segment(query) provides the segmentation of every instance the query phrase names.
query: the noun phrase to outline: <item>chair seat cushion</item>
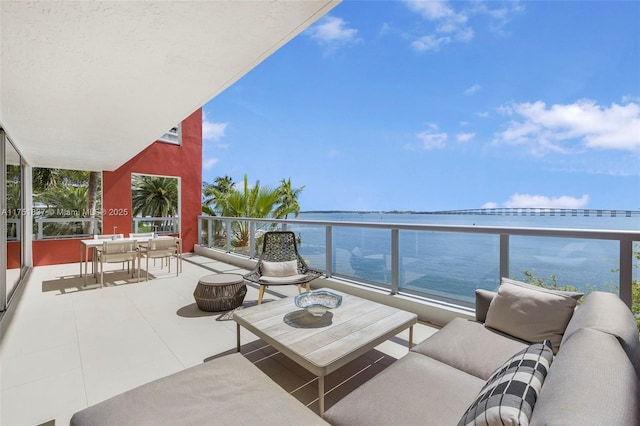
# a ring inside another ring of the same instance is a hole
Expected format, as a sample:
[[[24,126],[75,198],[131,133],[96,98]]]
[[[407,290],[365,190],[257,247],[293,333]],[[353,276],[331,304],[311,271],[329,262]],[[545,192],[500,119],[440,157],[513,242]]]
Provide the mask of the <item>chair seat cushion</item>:
[[[283,276],[279,277],[271,276],[264,276],[260,277],[260,282],[271,284],[285,284],[304,283],[309,281],[308,276],[303,274],[295,274],[297,275]]]

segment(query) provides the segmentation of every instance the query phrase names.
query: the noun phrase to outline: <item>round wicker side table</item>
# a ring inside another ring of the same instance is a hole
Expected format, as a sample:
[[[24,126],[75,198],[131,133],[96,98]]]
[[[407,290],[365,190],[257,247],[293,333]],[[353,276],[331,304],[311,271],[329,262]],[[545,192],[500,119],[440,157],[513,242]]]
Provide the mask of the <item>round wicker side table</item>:
[[[200,278],[194,292],[194,298],[199,309],[205,311],[226,311],[234,309],[241,305],[243,301],[247,291],[243,276],[236,274],[211,274]]]

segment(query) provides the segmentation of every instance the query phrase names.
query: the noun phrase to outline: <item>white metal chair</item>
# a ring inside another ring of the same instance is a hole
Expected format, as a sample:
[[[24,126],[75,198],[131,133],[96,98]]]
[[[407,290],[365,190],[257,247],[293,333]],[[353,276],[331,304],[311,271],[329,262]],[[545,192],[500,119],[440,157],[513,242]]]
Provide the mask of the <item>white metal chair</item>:
[[[129,267],[132,278],[136,267],[135,262],[139,257],[136,240],[129,240],[125,241],[119,240],[104,240],[102,247],[97,247],[96,252],[98,261],[100,266],[100,286],[103,287],[104,283],[104,263],[113,263],[128,262],[126,263],[133,262],[133,268]],[[138,283],[140,278],[139,265],[138,263],[137,273]]]
[[[150,239],[144,244],[140,246],[140,255],[146,257],[146,279],[148,282],[149,272],[149,258],[158,259],[168,259],[168,269],[171,273],[170,258],[172,257],[176,257],[176,276],[178,276],[180,272],[179,260],[180,260],[178,243],[176,238],[165,238]]]

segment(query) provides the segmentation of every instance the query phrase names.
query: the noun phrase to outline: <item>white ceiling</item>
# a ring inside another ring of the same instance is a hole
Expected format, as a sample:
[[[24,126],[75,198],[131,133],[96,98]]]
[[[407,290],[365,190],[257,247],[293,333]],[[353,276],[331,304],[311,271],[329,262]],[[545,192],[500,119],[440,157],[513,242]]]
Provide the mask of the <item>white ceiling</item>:
[[[279,48],[337,5],[341,0],[236,1],[41,1],[35,2],[0,0],[0,125],[4,128],[28,163],[34,166],[89,170],[113,170],[141,151],[172,127],[232,84]]]

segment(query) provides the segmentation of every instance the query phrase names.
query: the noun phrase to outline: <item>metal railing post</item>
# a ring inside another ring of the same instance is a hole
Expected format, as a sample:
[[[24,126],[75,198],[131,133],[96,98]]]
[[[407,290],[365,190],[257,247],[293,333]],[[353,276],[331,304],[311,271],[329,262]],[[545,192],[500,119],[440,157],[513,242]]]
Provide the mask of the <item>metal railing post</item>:
[[[249,258],[254,258],[256,253],[256,226],[255,222],[250,222],[249,227],[250,227],[249,244]]]
[[[391,294],[393,295],[398,294],[399,288],[399,229],[391,229]],[[386,261],[384,266],[386,269]]]
[[[202,243],[202,223],[204,219],[205,218],[199,217],[198,217],[197,221],[197,225],[198,245],[200,246],[204,245]]]
[[[327,278],[331,278],[333,270],[332,263],[332,226],[328,225],[329,226],[325,226],[325,274]]]
[[[37,218],[36,220],[38,227],[37,234],[37,238],[38,240],[42,240],[43,238],[43,218]]]
[[[214,242],[213,227],[214,219],[212,218],[208,218],[207,221],[208,236],[207,243],[207,247],[210,248],[214,246]]]
[[[619,296],[624,303],[630,308],[632,307],[632,279],[633,257],[633,241],[625,240],[619,240],[620,252],[619,256],[620,260],[619,277]]]
[[[498,283],[501,283],[501,278],[504,277],[509,278],[509,234],[500,234],[500,249],[499,272]]]
[[[232,221],[227,219],[224,223],[226,227],[226,252],[229,253],[231,252],[231,239],[232,225]]]

